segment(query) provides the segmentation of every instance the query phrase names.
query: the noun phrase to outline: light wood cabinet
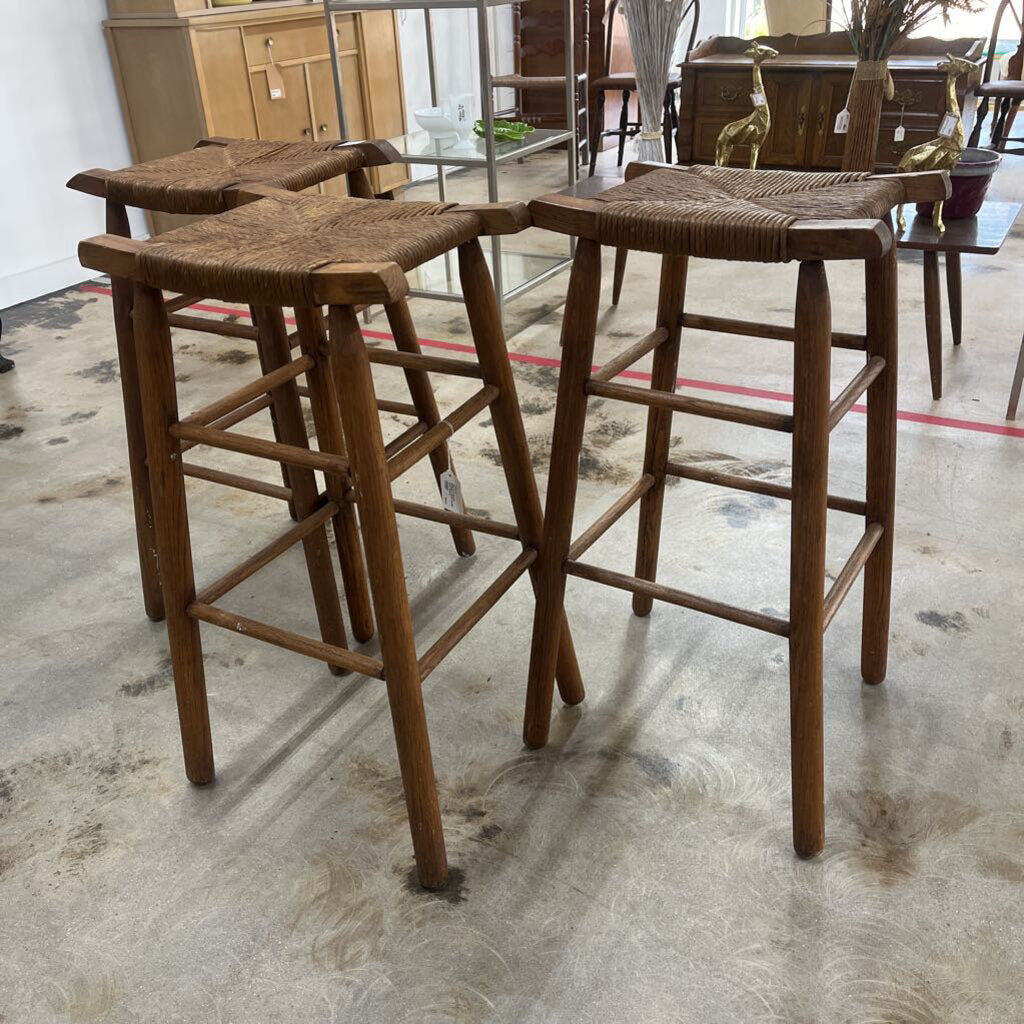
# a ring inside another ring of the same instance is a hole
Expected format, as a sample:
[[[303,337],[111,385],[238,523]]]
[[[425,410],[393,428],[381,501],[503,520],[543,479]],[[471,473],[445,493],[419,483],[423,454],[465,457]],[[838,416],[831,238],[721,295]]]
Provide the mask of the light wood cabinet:
[[[340,131],[322,5],[298,0],[214,9],[207,8],[204,0],[107,0],[111,18],[104,22],[134,159],[141,162],[188,149],[205,135],[294,141],[339,139]],[[393,12],[378,11],[334,16],[344,91],[348,139],[392,137],[406,132],[397,26]],[[374,191],[384,191],[409,181],[404,164],[370,170]],[[157,213],[150,216],[154,231],[165,231],[187,219]],[[267,69],[276,66],[284,83],[283,97],[272,98]],[[325,183],[318,189],[330,194],[345,194],[344,178]]]

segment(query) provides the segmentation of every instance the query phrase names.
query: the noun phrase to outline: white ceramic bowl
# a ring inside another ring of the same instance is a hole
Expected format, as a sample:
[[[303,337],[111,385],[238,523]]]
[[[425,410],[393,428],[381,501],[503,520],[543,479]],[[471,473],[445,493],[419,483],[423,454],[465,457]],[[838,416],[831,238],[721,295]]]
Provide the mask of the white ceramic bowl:
[[[414,111],[414,116],[420,127],[426,130],[432,140],[448,140],[458,137],[452,119],[439,107],[430,107]]]

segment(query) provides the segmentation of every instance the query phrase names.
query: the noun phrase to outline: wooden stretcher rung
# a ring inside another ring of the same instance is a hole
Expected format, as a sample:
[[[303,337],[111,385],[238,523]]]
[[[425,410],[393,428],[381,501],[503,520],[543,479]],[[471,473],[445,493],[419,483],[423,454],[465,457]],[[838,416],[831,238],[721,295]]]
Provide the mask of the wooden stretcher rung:
[[[681,395],[670,392],[596,380],[590,377],[586,386],[587,394],[636,404],[670,409],[679,412],[783,432],[793,433],[793,416]]]
[[[458,513],[430,506],[403,500],[395,499],[393,503],[396,512],[411,517],[435,522],[455,527],[461,527],[477,532],[513,540],[520,540],[518,527],[512,524],[492,520],[479,516]]]
[[[668,475],[752,493],[762,494],[785,500],[792,500],[792,488],[786,485],[714,470],[709,470],[686,464],[671,461],[666,464],[665,472]],[[866,501],[829,494],[827,498],[827,507],[833,510],[862,516],[866,514]]]
[[[262,395],[228,414],[208,424],[209,426],[221,429],[227,429],[247,419],[268,408],[271,404],[271,399],[269,395]],[[182,442],[179,450],[183,453],[195,446],[195,442]]]
[[[381,399],[377,399],[377,407],[379,411],[408,416],[419,417],[419,413],[415,406],[410,403],[406,403]]]
[[[824,605],[823,629],[827,629],[858,575],[883,535],[884,529],[880,523],[871,523],[867,528],[826,595]]]
[[[385,446],[385,453],[386,457],[391,458],[413,441],[425,434],[429,428],[427,424],[422,421],[418,421],[406,429]]]
[[[565,562],[565,570],[569,575],[639,594],[755,628],[780,636],[789,637],[789,621],[761,613],[744,609],[662,585],[573,560]]]
[[[833,430],[868,388],[886,367],[886,360],[879,356],[873,356],[835,399],[831,402],[829,414],[829,430]]]
[[[211,605],[325,523],[339,510],[334,502],[327,503],[277,537],[250,557],[198,592],[195,599],[198,603]]]
[[[343,669],[383,680],[383,664],[380,660],[261,622],[196,601],[188,606],[187,613],[192,617],[239,634],[247,635],[279,647],[335,665]]]
[[[597,371],[592,374],[592,380],[609,381],[629,367],[664,342],[668,337],[668,330],[663,327],[659,327],[606,363]]]
[[[481,379],[483,374],[479,365],[471,361],[377,348],[368,348],[367,351],[370,362],[374,364],[396,366],[405,369],[439,373]]]
[[[776,340],[793,341],[795,337],[795,328],[787,326],[717,317],[691,313],[683,313],[682,326],[700,330]],[[839,332],[832,332],[831,343],[834,348],[862,351],[866,350],[866,336],[862,334]]]
[[[259,396],[268,394],[276,388],[294,379],[314,366],[313,358],[303,355],[291,362],[243,386],[181,419],[180,424],[197,425],[209,425],[214,421],[234,411]]]
[[[203,480],[281,500],[292,501],[292,493],[290,488],[280,485],[191,463],[183,462],[182,469],[185,476]]]
[[[646,474],[638,480],[575,540],[571,543],[568,559],[577,560],[586,551],[646,493],[657,482],[652,474]]]
[[[164,306],[166,313],[171,314],[195,304],[201,301],[201,297],[180,294],[171,297],[165,300]]]
[[[251,325],[177,313],[170,313],[167,317],[169,327],[227,337],[254,341],[258,339],[257,327]]]
[[[528,548],[520,554],[429,649],[419,660],[419,670],[422,683],[443,660],[529,568],[537,558],[537,550]]]
[[[499,395],[498,387],[491,385],[486,385],[410,445],[388,460],[389,478],[393,481],[422,459],[453,436],[455,432],[490,405]]]
[[[340,475],[347,474],[349,467],[348,460],[339,456],[241,434],[237,434],[211,427],[179,423],[170,426],[170,432],[173,437],[213,447],[269,460]]]

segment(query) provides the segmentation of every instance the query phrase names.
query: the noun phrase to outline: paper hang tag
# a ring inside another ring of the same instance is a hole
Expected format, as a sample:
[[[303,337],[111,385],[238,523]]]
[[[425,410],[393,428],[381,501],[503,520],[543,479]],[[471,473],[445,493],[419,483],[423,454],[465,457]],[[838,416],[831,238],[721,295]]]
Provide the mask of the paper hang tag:
[[[844,108],[838,113],[835,121],[834,130],[835,134],[847,134],[850,120],[850,114],[848,109]]]
[[[943,137],[949,137],[953,135],[959,120],[957,116],[953,114],[947,114],[943,117],[938,130],[938,134]]]
[[[440,474],[439,482],[443,507],[447,510],[461,515],[466,513],[462,492],[461,483],[450,468]]]
[[[270,100],[275,101],[284,99],[286,95],[283,76],[278,66],[273,63],[267,64],[266,73]]]
[[[903,125],[898,125],[894,131],[894,142],[898,143],[903,141],[905,136],[905,129]]]
[[[766,105],[766,98],[763,92],[759,91],[756,91],[751,94],[751,101],[755,107]]]

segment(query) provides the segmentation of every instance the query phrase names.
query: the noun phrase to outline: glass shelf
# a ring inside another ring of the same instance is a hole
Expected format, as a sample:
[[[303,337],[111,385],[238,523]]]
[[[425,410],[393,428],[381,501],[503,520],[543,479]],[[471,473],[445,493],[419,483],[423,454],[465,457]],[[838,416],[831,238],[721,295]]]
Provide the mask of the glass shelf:
[[[357,13],[382,10],[392,11],[407,10],[474,9],[480,6],[479,0],[327,0],[325,7],[333,12],[348,13]],[[510,6],[515,0],[483,0],[483,6],[490,7]]]
[[[413,164],[426,164],[450,166],[487,167],[486,141],[473,135],[467,148],[461,148],[460,139],[432,140],[426,131],[417,131],[387,140],[395,147],[399,155],[399,162]],[[517,159],[564,142],[572,138],[572,132],[559,129],[537,129],[518,142],[505,140],[495,142],[495,163],[501,163],[510,159]]]
[[[569,265],[572,256],[508,251],[503,249],[501,253],[502,280],[505,300],[515,298],[543,282]],[[407,275],[412,295],[457,302],[463,301],[458,271],[458,255],[454,251],[429,261]],[[485,246],[483,251],[489,269],[491,269],[492,253],[489,246]]]

